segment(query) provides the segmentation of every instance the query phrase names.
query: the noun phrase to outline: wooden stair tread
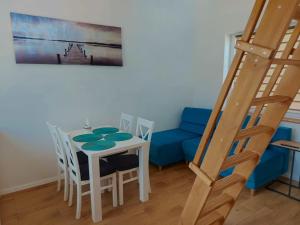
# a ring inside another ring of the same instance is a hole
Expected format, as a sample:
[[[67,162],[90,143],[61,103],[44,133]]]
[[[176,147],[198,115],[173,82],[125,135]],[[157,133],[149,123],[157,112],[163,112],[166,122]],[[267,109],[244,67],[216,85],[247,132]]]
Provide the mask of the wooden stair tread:
[[[236,136],[236,140],[239,140],[255,136],[256,135],[262,134],[265,133],[273,133],[274,131],[274,129],[270,127],[261,125],[241,130],[239,134]]]
[[[245,151],[240,153],[239,153],[229,157],[223,164],[221,168],[221,170],[225,170],[243,162],[253,159],[259,159],[259,155],[257,153],[250,151]]]
[[[224,193],[225,194],[222,194],[209,200],[206,204],[202,212],[201,213],[200,217],[203,217],[213,211],[226,204],[230,203],[234,203],[234,199],[229,195]]]
[[[273,54],[274,50],[250,43],[239,40],[238,42],[237,40],[236,48],[245,52],[246,52],[257,55],[261,57],[269,59]]]
[[[224,221],[224,217],[219,213],[215,211],[202,218],[200,218],[196,224],[199,225],[210,225],[216,222],[221,221],[219,222]]]
[[[286,59],[278,59],[274,58],[273,60],[272,58],[272,64],[283,65],[289,65],[296,66],[300,66],[300,60]]]
[[[293,99],[288,96],[284,96],[276,95],[277,96],[272,96],[262,97],[254,99],[253,103],[252,101],[252,106],[257,106],[266,104],[275,103],[282,102],[280,103],[287,102],[291,102]]]
[[[237,174],[233,174],[229,176],[228,176],[216,181],[213,186],[212,191],[212,192],[216,192],[222,190],[235,184],[241,182],[245,182],[245,178],[242,176]]]
[[[190,162],[189,167],[203,182],[209,186],[211,186],[213,182],[213,180],[203,171],[196,165],[194,163],[191,163]]]

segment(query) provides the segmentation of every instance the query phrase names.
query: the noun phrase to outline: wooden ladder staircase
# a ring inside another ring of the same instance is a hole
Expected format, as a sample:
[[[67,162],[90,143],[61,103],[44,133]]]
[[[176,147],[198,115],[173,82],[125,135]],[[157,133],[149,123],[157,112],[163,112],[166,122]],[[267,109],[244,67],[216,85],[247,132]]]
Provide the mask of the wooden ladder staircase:
[[[256,0],[255,4],[241,41],[237,42],[236,47],[237,51],[203,136],[194,159],[189,168],[196,174],[196,178],[179,221],[179,225],[219,225],[223,224],[234,205],[247,180],[258,163],[262,155],[270,142],[273,135],[288,110],[300,87],[300,48],[295,48],[300,32],[300,0]],[[293,19],[298,22],[286,46],[281,58],[275,58],[276,51],[278,50],[282,40],[291,24]],[[257,94],[272,64],[277,66],[262,96],[257,98]],[[251,107],[255,107],[246,128],[241,130],[242,125]],[[220,179],[220,173],[229,168],[234,168],[232,175]],[[228,157],[229,152],[235,142],[238,142],[234,155]],[[245,57],[238,77],[234,85],[232,85],[243,58]],[[255,30],[254,41],[250,41]],[[273,90],[276,83],[278,88]],[[282,78],[278,79],[284,71]]]

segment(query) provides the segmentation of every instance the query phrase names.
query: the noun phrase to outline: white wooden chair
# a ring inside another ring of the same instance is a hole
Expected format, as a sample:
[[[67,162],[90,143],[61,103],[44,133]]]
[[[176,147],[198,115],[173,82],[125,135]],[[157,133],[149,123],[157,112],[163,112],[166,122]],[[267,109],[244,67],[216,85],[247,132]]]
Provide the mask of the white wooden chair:
[[[123,192],[123,188],[124,184],[134,181],[138,180],[139,178],[138,173],[140,172],[138,171],[139,165],[139,158],[137,154],[137,152],[134,153],[136,154],[130,154],[120,155],[110,158],[109,159],[117,170],[118,176],[118,183],[119,201],[119,205],[123,205],[124,203]],[[151,142],[152,134],[154,126],[154,122],[153,121],[145,120],[147,119],[138,118],[137,123],[136,131],[136,135],[149,142]],[[151,192],[150,181],[150,180],[147,181],[148,185],[148,189],[149,193]],[[125,179],[125,174],[129,175],[129,179]],[[136,176],[132,176],[133,173],[136,173]]]
[[[82,197],[91,193],[89,191],[82,193],[82,186],[90,184],[89,175],[89,168],[88,164],[79,164],[76,151],[73,147],[68,134],[64,132],[60,129],[58,129],[60,135],[65,148],[69,166],[70,187],[69,196],[69,206],[72,206],[73,200],[73,182],[77,187],[77,200],[76,219],[79,219],[81,216]],[[101,183],[109,184],[101,187],[101,191],[108,189],[112,189],[112,196],[113,206],[117,208],[117,184],[116,169],[109,163],[103,160],[99,160],[100,165],[100,169]]]
[[[131,115],[123,113],[121,113],[121,115],[119,129],[125,132],[132,133],[133,123],[133,119],[135,118]]]
[[[57,161],[57,191],[61,191],[61,179],[63,174],[64,180],[64,201],[68,201],[69,183],[69,177],[68,166],[67,157],[63,147],[62,144],[59,134],[58,134],[56,126],[53,125],[48,122],[46,122],[54,144]]]

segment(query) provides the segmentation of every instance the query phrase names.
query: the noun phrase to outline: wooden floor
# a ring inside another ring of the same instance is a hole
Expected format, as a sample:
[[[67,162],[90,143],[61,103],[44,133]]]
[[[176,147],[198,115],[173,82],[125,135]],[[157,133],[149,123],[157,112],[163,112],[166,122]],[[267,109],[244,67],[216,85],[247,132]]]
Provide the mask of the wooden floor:
[[[103,203],[104,221],[99,224],[108,225],[177,225],[178,218],[180,214],[194,179],[193,174],[184,163],[159,171],[155,168],[151,168],[152,193],[149,202],[143,204],[139,203],[138,196],[138,185],[135,183],[125,185],[124,195],[125,203],[123,207],[113,208],[110,193],[105,193]],[[89,197],[84,197],[83,203],[82,218],[79,220],[75,220],[75,207],[68,207],[63,200],[63,192],[57,193],[55,184],[50,184],[42,187],[5,196],[0,199],[0,216],[2,220],[2,225],[75,225],[79,224],[86,225],[93,224],[91,220],[89,202]],[[230,216],[226,224],[231,225],[237,224],[242,225],[300,225],[300,203],[289,199],[275,193],[265,190],[260,191],[255,197],[251,197],[248,190],[244,190],[240,198]]]

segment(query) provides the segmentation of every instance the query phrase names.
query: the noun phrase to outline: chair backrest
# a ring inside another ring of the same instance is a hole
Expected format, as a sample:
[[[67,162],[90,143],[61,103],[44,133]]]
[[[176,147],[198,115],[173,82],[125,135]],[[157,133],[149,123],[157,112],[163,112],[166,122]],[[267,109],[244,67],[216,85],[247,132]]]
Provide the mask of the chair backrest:
[[[69,167],[69,174],[74,177],[79,181],[81,180],[81,176],[80,171],[79,164],[76,151],[73,147],[68,134],[60,129],[61,128],[58,128],[58,132],[60,135],[62,142],[63,145],[66,151],[67,158]]]
[[[46,122],[48,128],[52,138],[54,145],[57,158],[58,163],[67,166],[67,158],[66,154],[64,150],[64,148],[61,141],[60,136],[57,131],[57,127],[53,125],[48,122]]]
[[[139,117],[137,120],[136,135],[147,141],[151,142],[152,135],[154,127],[154,122],[152,121],[147,120]]]
[[[133,116],[128,114],[123,113],[121,114],[120,123],[120,127],[119,125],[120,130],[127,132],[132,133],[133,123],[134,116],[133,118]]]

